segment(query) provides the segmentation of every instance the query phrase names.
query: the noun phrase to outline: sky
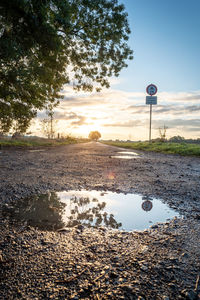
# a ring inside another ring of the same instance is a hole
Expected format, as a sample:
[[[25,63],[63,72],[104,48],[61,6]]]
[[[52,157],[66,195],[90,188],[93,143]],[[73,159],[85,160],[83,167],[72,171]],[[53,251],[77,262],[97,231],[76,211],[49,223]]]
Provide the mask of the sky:
[[[152,121],[152,138],[159,138],[159,128],[167,127],[167,138],[178,135],[188,138],[200,138],[200,87],[199,83],[200,73],[200,0],[119,0],[125,5],[131,30],[129,44],[134,53],[134,59],[128,62],[128,68],[122,70],[119,77],[111,79],[111,88],[103,89],[101,93],[74,92],[71,87],[65,86],[63,92],[64,98],[55,111],[56,129],[60,134],[87,137],[91,130],[99,130],[103,139],[136,140],[147,140],[149,135],[149,105],[145,105],[146,88],[151,82],[158,87],[158,104],[153,106]],[[38,114],[39,120],[45,117],[43,111]],[[36,134],[41,131],[38,124],[34,129]]]

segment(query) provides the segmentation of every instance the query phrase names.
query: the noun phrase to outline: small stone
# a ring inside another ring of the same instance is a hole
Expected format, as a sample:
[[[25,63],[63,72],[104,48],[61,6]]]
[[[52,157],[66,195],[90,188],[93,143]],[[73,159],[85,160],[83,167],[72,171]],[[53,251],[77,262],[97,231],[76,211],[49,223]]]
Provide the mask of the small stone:
[[[153,229],[157,229],[158,227],[158,225],[154,224],[156,225],[152,225],[151,228]]]
[[[128,292],[132,292],[133,288],[133,286],[131,285],[124,285],[123,284],[122,289],[127,291]]]
[[[183,253],[181,256],[184,258],[188,258],[190,256],[186,253]]]
[[[109,275],[111,279],[113,279],[118,278],[118,274],[114,272],[111,272]]]
[[[165,300],[169,300],[171,299],[167,296],[163,296],[163,298],[161,299]]]
[[[84,226],[80,224],[79,223],[76,227],[77,229],[82,231],[84,228]]]
[[[176,285],[172,283],[169,283],[168,285],[171,289],[176,290]]]
[[[69,233],[72,231],[70,229],[64,228],[60,228],[62,229],[58,229],[57,232],[65,234],[65,233]]]
[[[146,272],[147,270],[148,272],[148,267],[144,265],[140,265],[142,266],[140,267],[142,271]]]
[[[185,296],[187,300],[195,300],[197,296],[197,293],[192,290],[186,291],[188,290],[184,290],[180,293]]]

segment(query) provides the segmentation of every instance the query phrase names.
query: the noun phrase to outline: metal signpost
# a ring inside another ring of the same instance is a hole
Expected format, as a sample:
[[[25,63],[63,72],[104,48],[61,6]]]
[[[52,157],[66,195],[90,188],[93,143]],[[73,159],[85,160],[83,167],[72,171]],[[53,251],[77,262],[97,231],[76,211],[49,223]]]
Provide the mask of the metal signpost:
[[[157,96],[153,96],[157,93],[157,87],[153,84],[151,84],[147,86],[146,91],[148,95],[149,95],[151,96],[146,96],[146,104],[150,105],[150,118],[149,135],[149,142],[151,142],[151,132],[152,116],[152,105],[156,105],[157,103]]]

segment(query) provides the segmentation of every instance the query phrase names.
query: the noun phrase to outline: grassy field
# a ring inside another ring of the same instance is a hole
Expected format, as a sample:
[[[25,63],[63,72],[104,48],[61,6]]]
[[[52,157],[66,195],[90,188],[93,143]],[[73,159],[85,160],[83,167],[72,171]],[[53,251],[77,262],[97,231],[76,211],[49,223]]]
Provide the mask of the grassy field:
[[[151,151],[164,153],[173,154],[177,154],[185,156],[200,156],[200,145],[195,144],[179,143],[156,142],[148,143],[150,142],[116,142],[113,141],[109,142],[102,142],[106,144],[129,149],[134,149],[147,151]]]
[[[71,144],[87,142],[88,141],[87,139],[83,139],[71,137],[69,137],[61,139],[54,139],[38,138],[34,138],[28,137],[30,138],[11,139],[6,138],[2,139],[0,139],[0,146],[1,148],[6,147],[30,147],[28,148],[34,147],[38,147],[55,146]]]

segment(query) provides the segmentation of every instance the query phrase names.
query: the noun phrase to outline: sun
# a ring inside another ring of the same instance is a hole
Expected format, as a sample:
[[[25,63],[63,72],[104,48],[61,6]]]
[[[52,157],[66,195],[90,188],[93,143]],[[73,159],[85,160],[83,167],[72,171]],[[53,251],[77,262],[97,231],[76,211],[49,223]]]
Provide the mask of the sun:
[[[87,138],[88,137],[90,132],[93,131],[97,131],[101,132],[102,131],[102,127],[100,125],[94,124],[85,125],[87,124],[81,126],[76,130],[78,131],[81,136],[82,134],[82,136]]]

